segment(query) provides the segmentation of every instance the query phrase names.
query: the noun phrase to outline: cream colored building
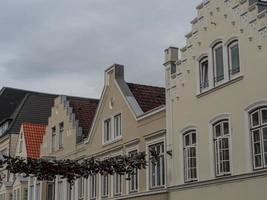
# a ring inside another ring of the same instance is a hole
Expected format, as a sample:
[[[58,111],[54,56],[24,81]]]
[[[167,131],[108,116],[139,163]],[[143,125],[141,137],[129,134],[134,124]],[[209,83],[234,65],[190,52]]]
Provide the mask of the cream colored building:
[[[266,91],[267,81],[266,77],[267,73],[267,2],[253,0],[206,0],[197,7],[197,16],[192,22],[192,31],[186,35],[186,47],[179,49],[172,47],[165,51],[166,83],[167,135],[167,151],[168,181],[169,199],[190,199],[245,200],[263,200],[267,198],[267,141],[267,95]]]
[[[79,123],[82,121],[77,120],[77,106],[73,105],[68,97],[61,96],[56,99],[54,104],[41,148],[41,155],[44,157],[53,157],[57,159],[65,159],[82,160],[86,158],[94,157],[98,159],[103,159],[107,157],[129,154],[144,151],[149,152],[147,148],[156,148],[161,154],[160,162],[157,166],[151,165],[145,170],[141,170],[131,177],[130,181],[124,176],[117,175],[104,177],[98,174],[87,179],[79,179],[71,189],[67,181],[57,177],[54,183],[50,183],[49,188],[47,183],[43,182],[40,183],[33,178],[29,185],[35,194],[36,185],[40,184],[41,192],[40,200],[54,199],[63,200],[120,199],[155,199],[162,200],[167,199],[166,181],[165,128],[165,89],[163,88],[134,84],[125,82],[124,77],[124,67],[120,65],[114,65],[105,71],[105,85],[98,106],[78,109],[82,117],[87,115],[85,123]],[[87,129],[84,133],[86,138],[77,143],[77,137],[87,122]],[[60,137],[60,124],[65,124]]]

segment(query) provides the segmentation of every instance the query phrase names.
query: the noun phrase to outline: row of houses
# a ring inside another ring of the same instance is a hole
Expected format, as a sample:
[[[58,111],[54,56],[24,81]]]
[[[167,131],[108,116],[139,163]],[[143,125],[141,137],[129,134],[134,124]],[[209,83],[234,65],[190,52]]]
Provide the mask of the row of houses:
[[[58,176],[54,182],[39,181],[34,177],[27,178],[19,175],[14,175],[3,169],[1,173],[0,200],[85,200],[118,199],[151,200],[202,199],[265,200],[267,195],[265,187],[267,183],[267,94],[265,93],[267,69],[267,3],[259,0],[206,0],[197,6],[197,17],[191,21],[192,31],[186,35],[186,46],[180,49],[172,47],[165,50],[165,87],[159,87],[129,83],[124,78],[124,66],[115,64],[107,69],[104,74],[104,86],[100,99],[75,97],[63,95],[47,94],[4,87],[0,93],[0,152],[5,155],[36,158],[81,160],[92,157],[103,159],[120,155],[129,155],[139,152],[146,152],[148,161],[147,169],[139,170],[128,179],[120,175],[93,175],[87,179],[79,178],[72,188],[65,179]],[[149,152],[151,148],[159,152],[160,160],[155,165],[149,162]]]

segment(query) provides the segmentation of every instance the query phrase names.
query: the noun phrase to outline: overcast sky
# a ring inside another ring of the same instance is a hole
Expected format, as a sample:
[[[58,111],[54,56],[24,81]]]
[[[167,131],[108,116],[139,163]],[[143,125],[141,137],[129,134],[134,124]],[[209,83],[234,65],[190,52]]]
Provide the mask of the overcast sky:
[[[199,4],[201,0],[191,0],[185,1],[177,0],[50,0],[2,0],[0,4],[0,86],[8,86],[53,93],[90,97],[99,97],[103,86],[103,74],[105,69],[115,63],[125,65],[126,81],[131,82],[164,86],[163,51],[169,46],[184,46],[185,42],[184,35],[191,30],[190,22],[196,15],[195,7]]]

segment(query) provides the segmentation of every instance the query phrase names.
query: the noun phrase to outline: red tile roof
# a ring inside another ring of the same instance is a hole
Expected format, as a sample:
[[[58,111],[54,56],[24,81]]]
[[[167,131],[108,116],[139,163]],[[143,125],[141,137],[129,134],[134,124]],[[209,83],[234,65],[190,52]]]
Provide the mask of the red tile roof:
[[[143,112],[147,112],[151,110],[160,106],[165,105],[165,88],[152,86],[136,84],[132,83],[127,83],[129,88],[133,94],[136,100],[140,106],[143,111]]]
[[[43,140],[43,137],[45,133],[46,125],[36,124],[28,123],[24,123],[22,124],[23,130],[27,154],[27,158],[28,157],[35,159],[38,159],[40,156],[40,146]]]
[[[90,130],[97,108],[99,100],[93,99],[87,99],[71,97],[68,97],[69,103],[70,101],[70,106],[72,107],[76,117],[76,120],[79,120],[79,124],[81,128],[82,126],[83,131],[83,135],[86,137],[88,134]]]

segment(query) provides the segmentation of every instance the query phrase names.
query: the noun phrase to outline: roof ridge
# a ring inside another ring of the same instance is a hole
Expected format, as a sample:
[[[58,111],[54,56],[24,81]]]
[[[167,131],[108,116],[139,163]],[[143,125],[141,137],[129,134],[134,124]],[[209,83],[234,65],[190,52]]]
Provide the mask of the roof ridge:
[[[125,82],[128,84],[139,85],[140,86],[151,87],[156,88],[165,89],[165,87],[155,86],[155,85],[141,84],[137,83]]]

